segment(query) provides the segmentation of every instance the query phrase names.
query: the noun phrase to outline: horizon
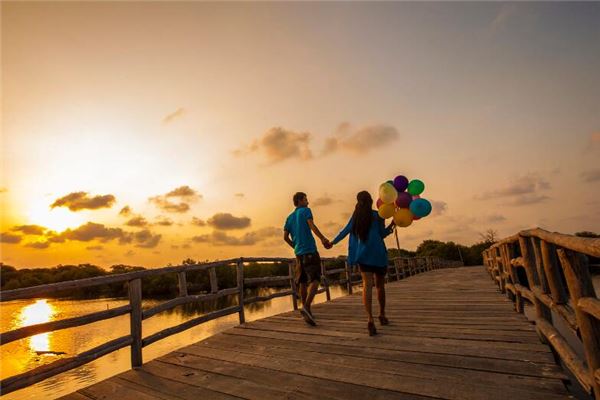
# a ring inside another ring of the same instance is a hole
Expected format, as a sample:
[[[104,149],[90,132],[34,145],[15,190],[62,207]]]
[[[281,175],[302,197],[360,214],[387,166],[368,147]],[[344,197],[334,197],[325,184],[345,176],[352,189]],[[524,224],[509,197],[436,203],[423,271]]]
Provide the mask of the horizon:
[[[412,250],[425,239],[452,241],[469,246],[481,240],[479,235],[492,228],[501,238],[534,227],[571,234],[580,231],[600,232],[600,25],[600,3],[114,3],[110,2],[54,3],[9,1],[0,3],[2,39],[2,120],[0,192],[0,262],[20,268],[41,267],[69,264],[164,266],[174,260],[266,256],[294,257],[283,239],[283,224],[293,208],[292,194],[306,191],[318,228],[331,240],[345,225],[353,210],[357,191],[368,190],[376,201],[379,184],[400,175],[425,182],[423,197],[432,201],[433,214],[399,230],[400,248]],[[346,240],[329,251],[318,246],[323,258],[346,254]],[[396,248],[394,237],[385,240],[389,250]]]

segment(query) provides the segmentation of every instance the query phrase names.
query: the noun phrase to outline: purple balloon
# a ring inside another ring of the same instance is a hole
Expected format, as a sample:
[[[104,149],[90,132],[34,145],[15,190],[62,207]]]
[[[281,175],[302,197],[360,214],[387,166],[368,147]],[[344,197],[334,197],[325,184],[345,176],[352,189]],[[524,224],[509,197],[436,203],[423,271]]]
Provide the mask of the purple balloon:
[[[398,192],[404,192],[408,186],[409,181],[408,180],[405,176],[401,175],[399,175],[394,179],[393,184],[394,186]]]
[[[408,208],[413,199],[411,195],[406,192],[400,192],[396,200],[396,205],[400,208]]]

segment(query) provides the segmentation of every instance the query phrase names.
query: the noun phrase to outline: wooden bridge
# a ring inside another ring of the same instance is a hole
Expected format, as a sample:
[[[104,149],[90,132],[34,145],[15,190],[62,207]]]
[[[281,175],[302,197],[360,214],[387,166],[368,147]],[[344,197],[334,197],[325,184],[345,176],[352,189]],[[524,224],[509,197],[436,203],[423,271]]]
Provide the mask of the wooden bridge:
[[[243,307],[233,305],[142,338],[141,320],[178,305],[223,296],[237,295],[239,305],[295,294],[295,287],[269,296],[246,298],[244,287],[289,279],[291,274],[279,277],[244,278],[244,261],[276,262],[291,261],[282,259],[238,259],[191,266],[181,266],[2,292],[2,300],[31,297],[55,291],[96,285],[107,280],[130,283],[130,304],[118,309],[22,328],[1,334],[0,340],[4,343],[44,332],[78,325],[129,313],[132,333],[74,357],[61,360],[14,377],[4,378],[0,384],[3,393],[13,391],[88,362],[125,346],[131,347],[133,369],[68,395],[65,399],[222,399],[321,398],[340,399],[357,398],[380,399],[573,399],[564,386],[572,377],[591,395],[599,399],[598,345],[600,338],[598,305],[583,255],[600,257],[600,240],[576,238],[532,229],[499,242],[484,253],[485,267],[458,267],[435,258],[396,259],[389,269],[387,290],[389,326],[378,327],[378,336],[368,337],[360,294],[353,294],[313,306],[318,327],[306,326],[296,310],[253,322],[246,322]],[[142,365],[142,347],[206,321],[232,313],[239,313],[240,325]],[[141,274],[178,273],[181,296],[149,309],[141,310]],[[577,354],[553,325],[551,312],[545,312],[542,307],[557,311],[580,334],[584,355]],[[323,291],[329,301],[329,286],[336,278],[351,291],[357,280],[349,268],[324,267]],[[196,270],[208,270],[212,289],[210,294],[192,295],[187,294],[186,273]],[[219,289],[215,271],[216,266],[237,264],[237,287]],[[531,302],[536,309],[537,323],[531,324],[522,313],[524,301]],[[550,287],[560,287],[565,297],[558,303]],[[554,284],[538,288],[545,280],[555,268]],[[556,360],[561,361],[568,371],[563,371]]]

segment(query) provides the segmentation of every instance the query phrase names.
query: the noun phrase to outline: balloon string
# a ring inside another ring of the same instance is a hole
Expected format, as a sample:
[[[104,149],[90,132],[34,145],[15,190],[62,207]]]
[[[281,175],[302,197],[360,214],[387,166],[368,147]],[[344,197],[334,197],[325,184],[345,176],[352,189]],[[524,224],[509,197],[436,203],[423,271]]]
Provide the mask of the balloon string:
[[[398,235],[397,231],[397,227],[395,226],[394,228],[395,238],[397,246],[398,252],[398,256],[400,256],[400,249]]]

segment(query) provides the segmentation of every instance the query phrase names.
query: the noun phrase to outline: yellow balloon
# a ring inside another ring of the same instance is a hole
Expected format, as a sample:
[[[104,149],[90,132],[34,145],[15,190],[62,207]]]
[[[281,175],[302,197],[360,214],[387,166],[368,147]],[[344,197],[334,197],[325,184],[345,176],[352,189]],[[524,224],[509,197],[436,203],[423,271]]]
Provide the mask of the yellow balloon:
[[[413,220],[413,215],[408,208],[400,208],[394,212],[393,217],[394,222],[396,226],[401,227],[407,227],[412,224]]]
[[[394,215],[395,207],[393,204],[382,204],[379,208],[378,213],[381,218],[386,219],[391,217]]]
[[[383,203],[390,204],[394,203],[396,200],[398,195],[396,190],[394,186],[387,182],[383,184],[382,184],[379,189],[379,196]]]

